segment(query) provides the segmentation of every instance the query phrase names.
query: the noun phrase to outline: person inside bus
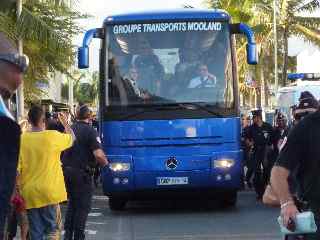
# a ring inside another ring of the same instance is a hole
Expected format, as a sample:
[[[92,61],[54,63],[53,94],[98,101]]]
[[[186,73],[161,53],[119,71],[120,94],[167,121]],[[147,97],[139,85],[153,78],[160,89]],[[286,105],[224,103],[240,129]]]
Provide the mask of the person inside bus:
[[[130,98],[138,98],[146,100],[151,98],[151,94],[139,87],[139,75],[138,71],[135,67],[131,67],[129,70],[128,74],[123,79],[126,90],[130,100]]]
[[[146,90],[151,94],[155,94],[157,93],[159,84],[164,78],[165,73],[163,65],[161,64],[159,59],[158,56],[151,52],[151,53],[146,54],[137,56],[135,60],[134,61],[134,65],[137,70],[138,70],[139,76],[139,84],[140,88],[142,88]]]
[[[189,90],[191,88],[204,88],[213,87],[216,85],[217,81],[216,77],[212,74],[209,71],[207,65],[203,64],[202,63],[199,67],[198,72],[199,70],[199,76],[196,77],[192,79],[191,80],[188,86]]]
[[[193,78],[197,76],[197,71],[199,64],[200,66],[199,56],[198,52],[193,49],[189,48],[182,48],[180,49],[179,50],[179,58],[180,62],[176,64],[175,69],[175,82],[179,84],[177,85],[179,89],[183,88],[187,88],[189,83],[190,78]]]

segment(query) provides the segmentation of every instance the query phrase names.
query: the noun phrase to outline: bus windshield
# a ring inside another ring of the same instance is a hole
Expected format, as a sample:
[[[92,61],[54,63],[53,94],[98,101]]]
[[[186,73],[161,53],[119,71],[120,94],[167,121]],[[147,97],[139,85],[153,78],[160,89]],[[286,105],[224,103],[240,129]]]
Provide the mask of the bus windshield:
[[[109,106],[125,106],[164,105],[187,103],[206,103],[214,105],[218,108],[229,109],[234,107],[234,87],[232,71],[232,64],[229,27],[227,22],[198,21],[200,22],[167,22],[112,25],[107,27],[107,55],[109,75]]]

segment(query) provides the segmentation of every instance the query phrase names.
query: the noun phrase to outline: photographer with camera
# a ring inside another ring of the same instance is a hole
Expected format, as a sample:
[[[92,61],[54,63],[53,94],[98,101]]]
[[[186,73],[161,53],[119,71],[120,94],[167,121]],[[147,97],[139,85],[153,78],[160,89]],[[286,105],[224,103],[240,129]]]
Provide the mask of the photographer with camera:
[[[310,210],[313,212],[318,229],[316,233],[312,234],[306,234],[303,238],[307,240],[316,239],[320,239],[320,178],[319,174],[320,168],[320,150],[319,146],[320,132],[320,113],[316,99],[308,92],[301,93],[299,108],[299,114],[304,114],[302,119],[290,132],[287,139],[283,144],[279,157],[272,170],[271,177],[271,184],[273,189],[280,200],[281,208],[281,215],[283,223],[289,230],[294,226],[297,214],[301,211]],[[299,202],[306,202],[309,208],[299,206],[290,192],[288,180],[293,177],[295,178],[296,189],[298,193]],[[310,114],[311,111],[315,113]]]

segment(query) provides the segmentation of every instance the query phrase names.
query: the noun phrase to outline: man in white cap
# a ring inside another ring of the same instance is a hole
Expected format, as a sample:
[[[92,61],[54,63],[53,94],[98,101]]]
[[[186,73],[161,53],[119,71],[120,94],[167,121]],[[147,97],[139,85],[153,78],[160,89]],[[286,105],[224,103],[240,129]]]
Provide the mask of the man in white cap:
[[[14,118],[7,108],[5,103],[12,95],[22,82],[22,74],[27,70],[28,64],[28,60],[27,56],[19,54],[16,48],[8,38],[4,34],[0,32],[0,137],[0,205],[0,240],[4,239],[4,227],[6,216],[8,212],[10,198],[14,187],[16,177],[20,140],[20,126],[15,122]]]

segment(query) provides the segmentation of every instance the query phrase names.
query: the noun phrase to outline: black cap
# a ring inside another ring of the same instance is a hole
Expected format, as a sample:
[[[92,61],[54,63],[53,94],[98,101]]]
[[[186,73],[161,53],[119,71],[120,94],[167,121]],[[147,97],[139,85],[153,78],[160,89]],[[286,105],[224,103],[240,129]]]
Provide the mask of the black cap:
[[[305,91],[301,92],[299,99],[299,103],[302,99],[315,99],[315,97],[308,91]]]
[[[262,117],[262,110],[260,109],[255,109],[257,110],[252,110],[251,112],[253,117],[259,116]]]
[[[319,108],[319,104],[318,102],[310,92],[306,91],[304,92],[302,92],[299,99],[299,103],[295,110],[295,114],[299,114],[310,113],[314,112]]]
[[[77,119],[80,120],[85,120],[91,117],[92,113],[91,109],[86,105],[84,105],[86,104],[79,106],[77,110]]]
[[[275,117],[276,121],[286,121],[287,120],[285,115],[281,112],[279,111],[276,115]]]

